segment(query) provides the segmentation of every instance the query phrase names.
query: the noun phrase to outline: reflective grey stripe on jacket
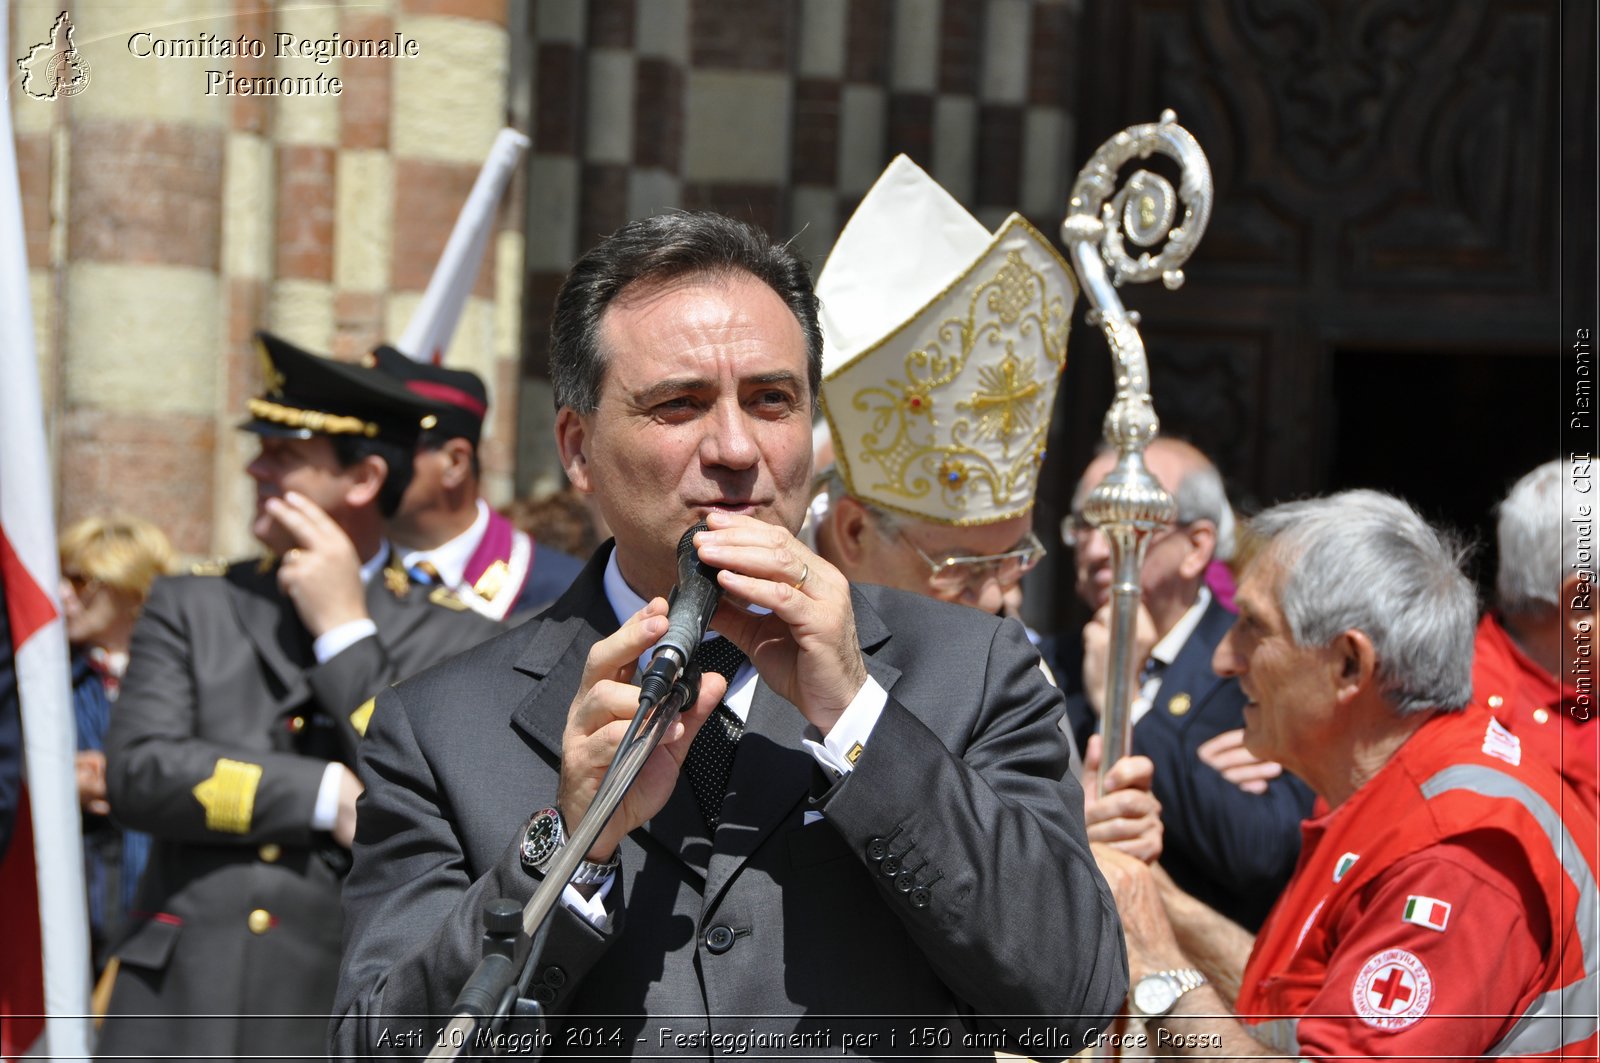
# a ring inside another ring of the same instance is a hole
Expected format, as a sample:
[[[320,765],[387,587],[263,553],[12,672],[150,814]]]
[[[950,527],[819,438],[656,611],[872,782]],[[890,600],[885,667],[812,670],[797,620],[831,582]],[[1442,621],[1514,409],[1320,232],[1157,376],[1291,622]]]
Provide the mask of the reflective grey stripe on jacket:
[[[1456,765],[1439,772],[1420,787],[1427,799],[1453,790],[1466,790],[1486,797],[1515,800],[1520,803],[1539,824],[1578,896],[1574,916],[1580,942],[1583,978],[1563,988],[1536,997],[1505,1038],[1487,1052],[1492,1056],[1550,1053],[1595,1034],[1597,1027],[1596,1004],[1600,983],[1597,968],[1596,930],[1600,904],[1594,875],[1559,815],[1543,797],[1518,779],[1495,769],[1478,765]]]
[[[1597,1031],[1597,1003],[1600,999],[1600,976],[1597,972],[1597,921],[1600,917],[1600,897],[1593,874],[1558,813],[1533,788],[1505,773],[1482,765],[1456,765],[1440,771],[1421,786],[1423,796],[1430,799],[1446,792],[1464,790],[1486,797],[1518,801],[1537,822],[1571,882],[1578,899],[1574,916],[1578,931],[1584,977],[1566,987],[1537,996],[1507,1035],[1486,1053],[1487,1057],[1551,1053],[1592,1036]],[[1298,1052],[1298,1019],[1276,1019],[1248,1025],[1251,1034],[1268,1046],[1290,1055]]]

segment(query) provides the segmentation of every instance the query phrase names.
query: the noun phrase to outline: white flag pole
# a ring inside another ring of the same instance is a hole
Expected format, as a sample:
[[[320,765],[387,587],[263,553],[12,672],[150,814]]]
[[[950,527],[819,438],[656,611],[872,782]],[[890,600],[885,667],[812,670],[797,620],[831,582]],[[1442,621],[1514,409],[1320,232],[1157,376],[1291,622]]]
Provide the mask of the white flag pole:
[[[396,347],[414,360],[441,362],[462,314],[491,238],[496,208],[524,151],[531,145],[528,136],[507,127],[500,131],[465,203],[421,301]]]
[[[66,639],[59,604],[59,569],[48,453],[45,438],[11,108],[11,76],[0,104],[0,575],[12,624],[39,897],[39,917],[43,950],[45,1037],[49,1055],[56,1060],[88,1059],[89,938],[74,760],[76,749]],[[9,0],[0,0],[0,56],[10,62]]]

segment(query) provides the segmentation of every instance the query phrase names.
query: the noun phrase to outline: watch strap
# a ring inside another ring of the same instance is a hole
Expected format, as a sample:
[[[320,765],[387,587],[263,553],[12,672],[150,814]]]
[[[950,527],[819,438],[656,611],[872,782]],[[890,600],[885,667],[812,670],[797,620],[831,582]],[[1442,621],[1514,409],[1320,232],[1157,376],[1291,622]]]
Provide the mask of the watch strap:
[[[1195,968],[1179,968],[1155,972],[1151,977],[1163,977],[1174,983],[1178,987],[1171,1007],[1176,1007],[1176,1002],[1189,992],[1206,984],[1208,980],[1204,973]]]
[[[586,885],[602,883],[620,868],[620,848],[609,861],[601,863],[585,860],[580,862],[569,881],[572,885]]]

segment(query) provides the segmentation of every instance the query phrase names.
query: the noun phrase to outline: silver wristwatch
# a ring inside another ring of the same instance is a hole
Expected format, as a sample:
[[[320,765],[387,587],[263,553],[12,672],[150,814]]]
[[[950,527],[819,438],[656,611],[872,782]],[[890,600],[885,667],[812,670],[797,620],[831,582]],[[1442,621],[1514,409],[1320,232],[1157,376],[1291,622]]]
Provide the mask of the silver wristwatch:
[[[1161,971],[1146,975],[1136,983],[1130,995],[1131,1002],[1136,1013],[1148,1017],[1157,1017],[1167,1015],[1183,995],[1207,983],[1207,979],[1203,973],[1193,968]]]
[[[525,869],[542,876],[547,872],[557,853],[566,843],[567,837],[563,819],[558,809],[548,808],[535,812],[528,822],[520,847],[521,861]],[[571,884],[582,885],[603,882],[620,867],[620,851],[604,864],[585,860],[580,863],[570,879]]]

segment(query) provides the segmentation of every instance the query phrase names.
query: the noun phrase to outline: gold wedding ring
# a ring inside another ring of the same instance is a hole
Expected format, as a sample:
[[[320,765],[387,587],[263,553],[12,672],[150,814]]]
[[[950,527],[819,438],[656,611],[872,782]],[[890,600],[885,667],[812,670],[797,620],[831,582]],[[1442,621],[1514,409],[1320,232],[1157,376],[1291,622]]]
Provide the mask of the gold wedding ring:
[[[797,590],[801,589],[809,577],[809,564],[803,561],[803,570],[801,575],[797,581],[792,585]]]

